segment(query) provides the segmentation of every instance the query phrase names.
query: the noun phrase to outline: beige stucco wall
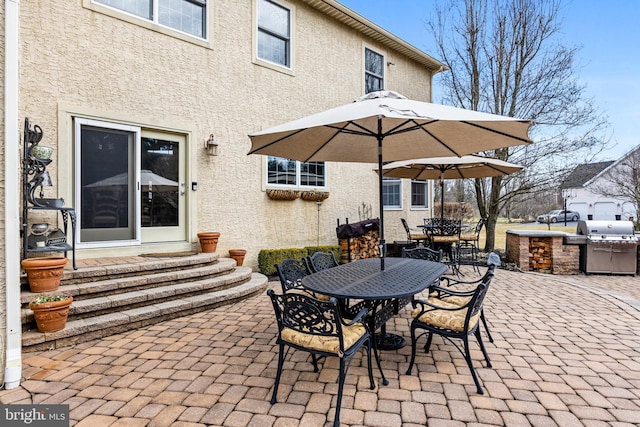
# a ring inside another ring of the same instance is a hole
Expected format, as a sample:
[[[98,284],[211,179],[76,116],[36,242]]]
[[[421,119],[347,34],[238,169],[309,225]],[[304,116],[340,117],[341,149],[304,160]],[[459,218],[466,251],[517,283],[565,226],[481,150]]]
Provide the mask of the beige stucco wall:
[[[5,71],[4,67],[5,59],[5,2],[0,3],[0,62],[0,102],[0,141],[0,159],[0,192],[0,200],[5,200],[5,158],[4,154],[5,146],[5,127],[4,123],[5,103]],[[3,237],[0,241],[0,250],[3,255],[0,258],[0,368],[2,368],[0,374],[0,380],[4,381],[6,330],[6,289],[7,285],[6,276],[5,240]],[[0,202],[0,235],[5,237],[5,204]]]
[[[189,137],[190,159],[187,182],[198,181],[198,191],[188,192],[191,220],[189,232],[193,242],[198,231],[220,231],[222,235],[218,247],[221,253],[232,247],[248,248],[246,264],[255,268],[259,249],[315,245],[318,239],[318,210],[316,203],[299,200],[287,202],[269,200],[264,191],[264,157],[246,155],[250,148],[249,133],[348,102],[363,94],[363,49],[365,45],[386,54],[386,59],[396,64],[386,68],[386,89],[395,90],[415,99],[430,100],[430,74],[423,66],[411,61],[302,3],[291,1],[295,16],[293,32],[294,60],[292,72],[281,72],[252,62],[252,1],[214,0],[211,10],[212,35],[209,48],[91,10],[83,0],[34,0],[21,3],[21,60],[20,75],[21,117],[27,116],[44,129],[46,143],[57,148],[51,168],[58,196],[73,201],[71,118],[73,114],[149,127],[167,128],[184,132]],[[374,216],[378,216],[378,187],[373,165],[330,163],[328,167],[328,190],[331,196],[320,207],[320,244],[336,244],[335,229],[337,218],[358,221],[358,208],[364,203],[372,206]],[[386,215],[387,241],[405,238],[398,217],[407,215],[411,224],[422,222],[425,211],[390,213]],[[202,143],[212,132],[222,148],[218,157],[207,156]],[[79,251],[78,257],[95,256],[95,251]],[[406,207],[408,202],[409,185],[404,185]]]

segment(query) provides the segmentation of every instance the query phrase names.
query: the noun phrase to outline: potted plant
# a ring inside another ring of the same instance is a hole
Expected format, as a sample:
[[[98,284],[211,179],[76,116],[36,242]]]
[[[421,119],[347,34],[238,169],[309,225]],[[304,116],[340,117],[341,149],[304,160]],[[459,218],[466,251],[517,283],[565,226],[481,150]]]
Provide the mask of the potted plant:
[[[67,295],[58,295],[46,294],[38,296],[29,303],[29,308],[33,311],[37,326],[39,332],[54,332],[64,329],[68,315],[69,309],[74,297]]]
[[[197,234],[201,246],[202,252],[207,253],[211,253],[216,251],[218,241],[220,234],[219,232],[202,232]]]
[[[29,258],[22,260],[21,264],[26,273],[31,292],[37,293],[50,292],[57,290],[60,284],[63,274],[63,270],[67,262],[67,257],[39,257],[35,258]]]
[[[230,257],[234,259],[236,261],[237,265],[238,266],[242,266],[247,251],[243,249],[230,249],[229,252]]]

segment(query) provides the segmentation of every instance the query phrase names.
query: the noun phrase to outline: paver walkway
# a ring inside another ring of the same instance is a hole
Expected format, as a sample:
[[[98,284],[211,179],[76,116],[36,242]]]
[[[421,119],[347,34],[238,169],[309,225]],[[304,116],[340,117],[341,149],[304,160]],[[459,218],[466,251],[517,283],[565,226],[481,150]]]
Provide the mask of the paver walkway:
[[[367,370],[362,357],[356,356],[347,376],[341,421],[344,426],[561,426],[640,426],[640,278],[629,276],[555,276],[498,270],[487,297],[485,308],[495,343],[486,343],[494,368],[485,368],[478,347],[472,342],[474,362],[486,392],[478,396],[463,358],[453,346],[436,336],[429,354],[420,351],[414,375],[405,375],[411,348],[383,352],[381,357],[390,385],[381,387],[378,372],[375,391],[368,388]],[[72,347],[24,355],[22,385],[14,390],[0,391],[0,404],[62,403],[70,405],[71,425],[95,427],[110,426],[326,426],[333,422],[338,373],[336,360],[323,360],[320,373],[314,373],[308,356],[300,352],[290,353],[275,406],[269,403],[276,370],[275,322],[267,295],[261,295],[239,303]],[[408,307],[388,323],[388,329],[409,337],[409,314]],[[269,286],[279,290],[279,283],[272,282]]]

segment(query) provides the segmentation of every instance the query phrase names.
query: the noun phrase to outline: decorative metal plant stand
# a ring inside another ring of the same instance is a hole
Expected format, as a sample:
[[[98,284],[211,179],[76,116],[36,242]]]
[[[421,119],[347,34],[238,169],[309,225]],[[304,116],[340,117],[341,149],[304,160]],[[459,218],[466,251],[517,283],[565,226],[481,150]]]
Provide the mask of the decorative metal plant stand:
[[[43,187],[50,179],[46,169],[52,159],[36,157],[35,153],[42,150],[34,150],[42,140],[43,132],[40,126],[34,125],[32,129],[28,118],[25,118],[24,131],[23,178],[23,212],[22,219],[23,259],[30,253],[64,252],[66,257],[68,251],[72,251],[72,258],[73,268],[76,269],[75,250],[76,216],[74,208],[64,206],[64,199],[49,199],[43,198]],[[56,211],[61,214],[63,222],[63,230],[55,229],[51,230],[35,227],[30,231],[28,221],[30,214],[34,211],[43,211],[45,210]],[[69,221],[71,224],[71,236],[67,235]],[[67,237],[71,237],[70,244]]]

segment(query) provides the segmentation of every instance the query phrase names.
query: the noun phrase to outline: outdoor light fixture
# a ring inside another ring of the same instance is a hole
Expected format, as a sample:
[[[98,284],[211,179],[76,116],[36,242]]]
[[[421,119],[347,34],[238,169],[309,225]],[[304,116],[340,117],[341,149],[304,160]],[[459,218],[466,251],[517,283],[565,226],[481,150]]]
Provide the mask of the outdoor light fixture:
[[[205,141],[205,147],[209,156],[218,156],[219,152],[219,146],[217,142],[216,142],[214,138],[214,133],[210,134],[209,139]]]

